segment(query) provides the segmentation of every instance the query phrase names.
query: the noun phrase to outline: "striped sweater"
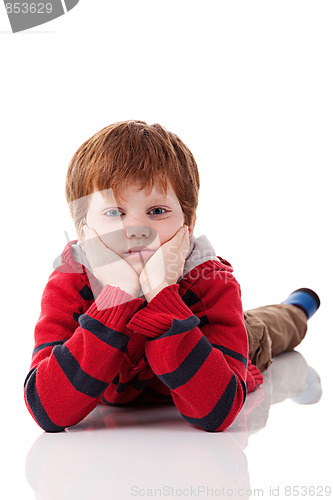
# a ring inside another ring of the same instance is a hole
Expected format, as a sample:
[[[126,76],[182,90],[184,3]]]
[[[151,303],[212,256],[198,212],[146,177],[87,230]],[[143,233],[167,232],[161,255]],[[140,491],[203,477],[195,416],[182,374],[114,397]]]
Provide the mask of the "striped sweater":
[[[150,402],[173,402],[185,420],[206,431],[223,431],[232,423],[243,406],[247,393],[252,391],[264,381],[261,372],[248,360],[248,342],[241,301],[239,285],[233,276],[233,270],[229,263],[220,257],[208,257],[199,259],[194,267],[185,264],[184,273],[177,283],[166,287],[148,303],[142,298],[134,298],[119,288],[108,285],[104,286],[93,276],[90,269],[74,259],[72,250],[78,241],[74,240],[65,245],[59,264],[49,277],[41,299],[41,312],[35,328],[35,344],[30,369],[24,384],[24,395],[27,408],[39,426],[47,432],[58,432],[81,421],[99,404],[122,405],[135,401]]]

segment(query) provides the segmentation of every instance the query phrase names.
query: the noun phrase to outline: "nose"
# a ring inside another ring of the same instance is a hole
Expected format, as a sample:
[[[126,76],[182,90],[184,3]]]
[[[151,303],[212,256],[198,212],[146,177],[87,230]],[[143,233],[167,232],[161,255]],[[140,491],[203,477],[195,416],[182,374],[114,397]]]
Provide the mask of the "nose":
[[[140,239],[141,238],[149,238],[151,232],[149,227],[147,226],[127,226],[125,229],[126,235],[128,239],[136,238]]]

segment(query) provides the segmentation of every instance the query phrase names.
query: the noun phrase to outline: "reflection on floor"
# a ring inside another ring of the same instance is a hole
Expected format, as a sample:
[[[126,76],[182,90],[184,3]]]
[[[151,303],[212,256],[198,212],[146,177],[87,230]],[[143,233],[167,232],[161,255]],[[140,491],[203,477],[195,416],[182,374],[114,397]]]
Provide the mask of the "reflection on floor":
[[[173,498],[214,496],[229,496],[228,492],[241,491],[239,498],[245,499],[250,497],[250,481],[245,450],[250,435],[265,427],[268,418],[270,406],[289,398],[297,404],[313,404],[319,401],[321,394],[320,379],[316,372],[308,366],[303,356],[295,350],[278,356],[265,374],[263,387],[248,396],[245,405],[236,420],[228,430],[221,433],[208,433],[192,426],[184,420],[174,405],[147,406],[136,408],[108,407],[100,405],[80,423],[63,433],[53,434],[43,433],[32,446],[26,461],[26,473],[27,479],[39,500],[80,499],[123,499],[148,496],[154,498],[166,496]]]

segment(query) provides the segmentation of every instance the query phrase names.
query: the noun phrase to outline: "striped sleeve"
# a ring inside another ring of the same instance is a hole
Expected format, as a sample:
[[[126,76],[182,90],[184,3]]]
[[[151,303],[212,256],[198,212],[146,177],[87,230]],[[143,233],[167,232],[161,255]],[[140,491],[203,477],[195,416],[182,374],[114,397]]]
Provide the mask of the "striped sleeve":
[[[35,345],[30,370],[25,380],[24,389],[25,402],[29,411],[39,426],[48,432],[58,432],[77,423],[93,410],[100,400],[103,393],[117,374],[130,338],[124,331],[125,325],[142,304],[143,300],[133,298],[118,288],[106,285],[95,300],[88,285],[83,285],[82,279],[77,274],[75,278],[80,284],[79,297],[69,274],[60,274],[55,271],[50,277],[42,297],[40,316],[35,328]]]
[[[185,420],[207,431],[222,431],[232,423],[243,406],[247,391],[248,341],[243,316],[239,285],[230,273],[211,272],[206,274],[204,279],[200,279],[191,290],[191,295],[201,302],[200,318],[192,312],[191,308],[181,299],[178,283],[167,287],[153,298],[146,307],[136,313],[129,322],[129,327],[140,333],[145,333],[149,338],[146,344],[146,355],[152,369],[159,379],[170,389],[173,400]]]

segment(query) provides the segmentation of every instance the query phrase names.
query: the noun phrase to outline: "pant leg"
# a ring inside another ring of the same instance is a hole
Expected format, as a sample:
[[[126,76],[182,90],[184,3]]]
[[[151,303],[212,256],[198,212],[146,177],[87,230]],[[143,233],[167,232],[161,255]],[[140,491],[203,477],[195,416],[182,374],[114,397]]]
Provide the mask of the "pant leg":
[[[292,305],[286,304],[279,304],[261,307],[243,312],[249,340],[249,359],[262,371],[266,370],[272,362],[273,357],[283,352],[291,350],[299,344],[305,336],[307,329],[307,316],[302,310]]]

